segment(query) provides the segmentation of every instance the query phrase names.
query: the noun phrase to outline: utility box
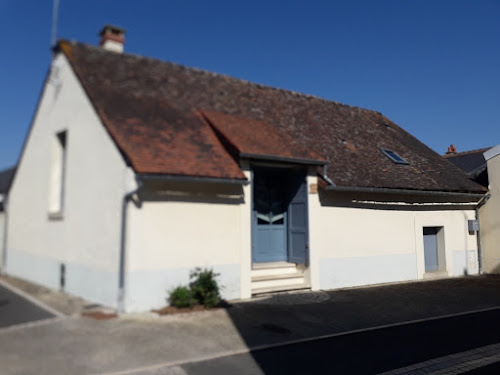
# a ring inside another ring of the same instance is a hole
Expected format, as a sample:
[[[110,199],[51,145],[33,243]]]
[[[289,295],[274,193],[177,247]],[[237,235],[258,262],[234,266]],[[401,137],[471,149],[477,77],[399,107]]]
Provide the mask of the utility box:
[[[468,220],[468,228],[469,232],[475,232],[479,231],[479,221],[477,220]]]

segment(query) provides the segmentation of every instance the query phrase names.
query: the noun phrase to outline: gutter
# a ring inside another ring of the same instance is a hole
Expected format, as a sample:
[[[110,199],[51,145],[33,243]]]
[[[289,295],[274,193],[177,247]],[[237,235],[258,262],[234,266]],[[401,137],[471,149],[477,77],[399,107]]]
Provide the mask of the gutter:
[[[264,155],[248,153],[240,152],[239,155],[240,158],[246,158],[256,160],[260,160],[280,162],[297,164],[316,165],[325,165],[329,162],[319,160],[304,158],[299,158],[287,157],[268,155]]]
[[[141,174],[137,176],[138,181],[157,181],[180,182],[195,182],[218,183],[237,184],[242,185],[246,185],[250,183],[247,179],[225,178],[204,177],[200,176],[169,175],[145,174]]]
[[[479,229],[476,234],[477,244],[478,268],[478,273],[482,275],[482,250],[481,243],[480,228],[479,209],[484,205],[485,205],[491,196],[490,194],[486,194],[478,203],[476,206],[475,211],[475,218],[478,224],[479,228]]]
[[[117,307],[118,313],[123,313],[125,309],[124,298],[125,300],[125,269],[126,247],[127,210],[128,204],[139,191],[142,187],[142,181],[137,180],[137,187],[133,190],[125,194],[122,201],[121,233],[120,242],[120,248],[119,271],[119,284],[117,300]]]
[[[448,192],[442,191],[419,190],[405,189],[384,188],[362,187],[340,186],[332,185],[328,185],[324,188],[328,191],[348,192],[361,193],[383,193],[388,194],[407,195],[430,196],[442,196],[460,198],[469,198],[479,200],[485,197],[485,194],[477,193]]]

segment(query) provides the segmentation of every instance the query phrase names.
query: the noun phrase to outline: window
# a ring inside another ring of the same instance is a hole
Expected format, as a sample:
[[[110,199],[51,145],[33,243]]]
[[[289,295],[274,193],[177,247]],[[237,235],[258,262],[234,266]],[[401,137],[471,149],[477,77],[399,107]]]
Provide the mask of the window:
[[[64,191],[65,169],[66,163],[67,141],[67,131],[63,131],[56,134],[53,141],[52,148],[52,161],[50,174],[49,197],[49,217],[53,219],[62,218],[63,205],[64,199]]]
[[[409,164],[405,159],[398,155],[395,151],[387,149],[381,149],[382,153],[386,156],[391,160],[396,163],[401,164]]]

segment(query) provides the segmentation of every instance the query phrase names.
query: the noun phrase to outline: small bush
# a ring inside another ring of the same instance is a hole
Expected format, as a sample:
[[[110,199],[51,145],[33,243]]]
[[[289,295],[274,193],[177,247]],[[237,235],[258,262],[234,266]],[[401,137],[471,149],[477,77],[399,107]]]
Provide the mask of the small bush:
[[[221,300],[219,287],[216,279],[219,275],[212,270],[197,268],[189,274],[191,280],[190,286],[193,297],[206,308],[218,306]]]
[[[194,306],[197,302],[193,295],[192,290],[187,287],[183,286],[177,286],[170,294],[168,300],[169,304],[176,307],[181,308],[189,307],[190,308]]]

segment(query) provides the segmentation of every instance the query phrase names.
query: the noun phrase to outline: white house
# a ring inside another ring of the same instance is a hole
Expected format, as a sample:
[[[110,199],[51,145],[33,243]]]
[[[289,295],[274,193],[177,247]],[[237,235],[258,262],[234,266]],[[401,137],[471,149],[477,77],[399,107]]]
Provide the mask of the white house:
[[[8,198],[8,194],[14,173],[15,173],[15,166],[7,169],[0,171],[0,249],[5,249],[7,239],[5,234],[7,230],[6,210]],[[0,270],[2,270],[4,261],[4,254],[3,250],[0,256]]]
[[[489,182],[489,191],[490,195],[488,200],[480,210],[481,236],[481,254],[483,270],[488,273],[500,273],[500,181],[500,144],[485,151],[484,155],[487,165],[487,170]]]
[[[123,30],[109,26],[102,31],[101,48],[69,41],[59,41],[10,191],[8,213],[8,239],[4,249],[7,273],[130,312],[164,305],[167,290],[188,282],[190,270],[197,266],[210,267],[219,273],[225,299],[240,299],[268,291],[303,289],[314,290],[477,273],[477,236],[468,230],[468,220],[475,219],[475,207],[487,189],[469,180],[465,174],[380,113],[318,98],[122,52]]]

